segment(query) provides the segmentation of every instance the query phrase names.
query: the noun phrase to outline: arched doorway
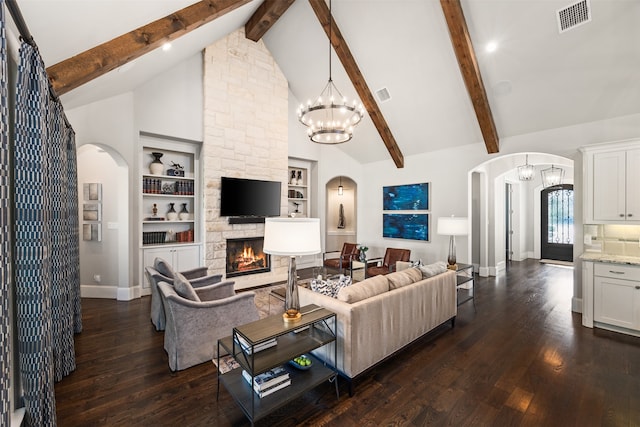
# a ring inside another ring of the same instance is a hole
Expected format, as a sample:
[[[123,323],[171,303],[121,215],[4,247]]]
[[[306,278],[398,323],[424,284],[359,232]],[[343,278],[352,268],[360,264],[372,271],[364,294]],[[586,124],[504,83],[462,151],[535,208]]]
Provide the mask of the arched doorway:
[[[325,190],[326,198],[325,251],[340,251],[344,242],[357,243],[357,207],[356,203],[357,197],[357,184],[350,178],[346,176],[339,176],[333,178],[327,182]]]
[[[514,262],[529,258],[540,258],[540,197],[538,193],[543,189],[540,170],[553,165],[559,166],[565,169],[565,183],[573,183],[573,161],[564,157],[543,153],[519,153],[499,157],[482,163],[469,172],[469,211],[472,227],[468,250],[472,261],[481,276],[494,276],[506,268],[507,258],[507,250],[512,254]],[[536,171],[531,181],[520,181],[517,173],[518,167],[527,163],[526,154],[529,163],[535,166]],[[509,219],[507,228],[507,184],[509,184],[510,196]],[[507,249],[507,238],[511,247]]]
[[[101,237],[100,241],[88,241],[80,240],[80,258],[81,292],[83,297],[108,298],[123,300],[133,299],[130,292],[129,219],[129,194],[128,165],[122,156],[110,146],[97,144],[85,144],[78,147],[78,188],[82,189],[84,183],[95,183],[100,184],[102,192],[100,207]],[[82,191],[79,191],[79,206],[83,206],[84,201]],[[81,213],[79,221],[82,225],[83,218]]]

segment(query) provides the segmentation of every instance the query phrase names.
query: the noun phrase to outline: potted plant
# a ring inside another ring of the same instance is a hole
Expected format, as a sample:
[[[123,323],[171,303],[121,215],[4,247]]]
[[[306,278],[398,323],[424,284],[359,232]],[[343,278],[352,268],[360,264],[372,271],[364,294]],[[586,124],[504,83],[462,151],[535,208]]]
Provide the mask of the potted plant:
[[[366,252],[367,252],[369,248],[365,246],[361,246],[357,249],[359,250],[359,255],[361,263],[366,261]]]

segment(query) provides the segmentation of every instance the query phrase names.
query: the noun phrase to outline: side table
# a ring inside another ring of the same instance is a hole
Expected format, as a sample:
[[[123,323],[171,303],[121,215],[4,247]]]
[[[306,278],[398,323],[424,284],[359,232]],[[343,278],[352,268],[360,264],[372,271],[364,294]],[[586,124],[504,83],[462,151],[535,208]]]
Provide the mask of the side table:
[[[328,379],[335,384],[336,397],[339,398],[339,391],[337,382],[338,372],[336,365],[337,357],[337,346],[333,345],[333,363],[325,363],[311,354],[312,350],[323,347],[336,341],[337,326],[335,313],[321,307],[311,304],[301,308],[302,318],[299,322],[285,323],[279,314],[233,328],[232,335],[218,340],[218,366],[220,366],[220,354],[228,353],[232,355],[240,367],[225,373],[217,372],[218,378],[217,393],[218,397],[222,383],[252,424]],[[278,366],[282,366],[290,376],[291,384],[282,390],[261,398],[257,395],[249,384],[256,376]],[[313,361],[309,370],[299,370],[289,366],[287,362],[302,354],[306,354]],[[268,341],[275,341],[275,345],[262,350],[255,348]],[[244,375],[251,377],[248,383]]]
[[[474,278],[473,265],[469,264],[457,263],[456,276],[457,304],[458,306],[470,300],[473,302],[474,310],[476,310],[475,301],[475,282]]]

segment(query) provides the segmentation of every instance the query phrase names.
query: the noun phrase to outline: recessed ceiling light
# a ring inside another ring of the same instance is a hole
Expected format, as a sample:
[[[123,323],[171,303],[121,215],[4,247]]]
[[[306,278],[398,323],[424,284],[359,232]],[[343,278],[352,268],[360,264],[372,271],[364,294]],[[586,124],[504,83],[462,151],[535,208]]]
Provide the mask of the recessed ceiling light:
[[[167,42],[162,45],[162,50],[165,51],[165,52],[170,50],[172,46],[171,43]]]
[[[491,53],[495,52],[497,50],[498,46],[497,42],[493,41],[490,42],[486,44],[485,50],[486,52]]]

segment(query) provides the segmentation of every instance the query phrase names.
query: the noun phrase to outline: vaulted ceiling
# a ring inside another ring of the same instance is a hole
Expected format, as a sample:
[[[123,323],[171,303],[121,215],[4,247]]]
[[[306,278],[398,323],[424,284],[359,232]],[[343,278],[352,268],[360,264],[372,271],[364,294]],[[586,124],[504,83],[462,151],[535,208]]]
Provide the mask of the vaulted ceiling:
[[[404,156],[472,143],[485,144],[490,151],[491,132],[499,150],[501,142],[512,136],[632,114],[640,113],[640,2],[632,0],[590,0],[592,21],[560,34],[555,13],[574,1],[542,0],[461,0],[461,11],[455,11],[456,0],[332,0],[332,15],[358,69],[372,94],[385,87],[392,97],[387,101],[374,100],[400,153]],[[292,93],[301,103],[318,95],[328,79],[328,38],[308,0],[252,0],[178,38],[169,52],[156,49],[126,64],[114,64],[113,70],[61,95],[65,108],[69,109],[132,90],[247,23],[251,17],[261,17],[249,36],[262,38],[288,80]],[[115,38],[197,3],[192,0],[23,0],[17,1],[48,68]],[[393,153],[369,116],[357,127],[353,140],[339,147],[362,163],[390,159]],[[333,79],[342,93],[352,99],[358,92],[341,63],[339,47],[333,54]],[[462,13],[468,32],[455,35],[452,44],[450,14]],[[487,53],[484,47],[493,40],[499,45],[494,53]],[[465,58],[465,36],[468,40],[466,49],[475,52],[475,58]],[[304,128],[300,125],[300,143],[307,143]],[[477,113],[491,110],[492,120]],[[474,83],[485,88],[484,100]]]

